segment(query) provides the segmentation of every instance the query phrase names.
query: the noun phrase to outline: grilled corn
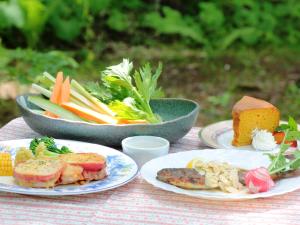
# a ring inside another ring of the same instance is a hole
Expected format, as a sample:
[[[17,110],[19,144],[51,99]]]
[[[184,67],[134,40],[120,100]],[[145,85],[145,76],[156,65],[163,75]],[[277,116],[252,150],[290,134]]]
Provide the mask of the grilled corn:
[[[4,152],[0,153],[0,176],[12,176],[13,174],[13,168],[11,156],[8,152]]]

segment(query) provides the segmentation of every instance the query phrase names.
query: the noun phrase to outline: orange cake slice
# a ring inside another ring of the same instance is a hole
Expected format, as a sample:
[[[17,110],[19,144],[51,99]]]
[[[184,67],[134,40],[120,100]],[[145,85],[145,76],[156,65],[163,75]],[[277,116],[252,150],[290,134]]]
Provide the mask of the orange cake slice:
[[[278,109],[270,103],[266,101],[247,96],[245,96],[235,104],[232,111],[233,122],[234,138],[231,145],[238,146],[242,146],[251,144],[252,140],[251,134],[254,129],[263,129],[268,131],[272,133],[279,124],[280,114]]]

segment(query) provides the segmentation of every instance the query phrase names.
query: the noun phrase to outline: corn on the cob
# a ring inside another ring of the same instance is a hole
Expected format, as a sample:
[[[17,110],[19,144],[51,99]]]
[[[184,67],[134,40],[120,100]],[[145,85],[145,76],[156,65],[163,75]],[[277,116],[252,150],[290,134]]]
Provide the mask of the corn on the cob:
[[[12,176],[13,174],[13,168],[11,156],[8,152],[4,152],[0,153],[0,176]]]

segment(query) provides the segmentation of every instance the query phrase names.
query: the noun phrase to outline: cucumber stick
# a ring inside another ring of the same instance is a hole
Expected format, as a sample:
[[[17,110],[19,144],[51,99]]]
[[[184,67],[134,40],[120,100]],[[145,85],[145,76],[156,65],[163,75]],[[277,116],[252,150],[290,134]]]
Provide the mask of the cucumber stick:
[[[39,96],[29,96],[28,99],[30,102],[45,110],[53,113],[63,119],[66,119],[76,121],[84,121],[84,120],[67,110],[58,105],[51,102]]]
[[[49,98],[51,97],[51,91],[48,90],[36,84],[32,84],[32,88],[40,93],[46,97]]]

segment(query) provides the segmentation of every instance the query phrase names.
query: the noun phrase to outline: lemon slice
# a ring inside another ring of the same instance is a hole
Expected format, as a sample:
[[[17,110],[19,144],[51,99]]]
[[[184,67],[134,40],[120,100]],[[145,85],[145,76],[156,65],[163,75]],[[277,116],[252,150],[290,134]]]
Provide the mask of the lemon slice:
[[[200,161],[201,161],[201,159],[197,157],[198,158],[195,158],[191,160],[187,163],[186,168],[196,168],[197,163]]]

